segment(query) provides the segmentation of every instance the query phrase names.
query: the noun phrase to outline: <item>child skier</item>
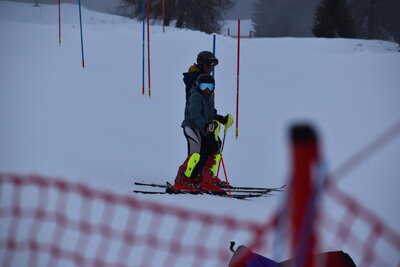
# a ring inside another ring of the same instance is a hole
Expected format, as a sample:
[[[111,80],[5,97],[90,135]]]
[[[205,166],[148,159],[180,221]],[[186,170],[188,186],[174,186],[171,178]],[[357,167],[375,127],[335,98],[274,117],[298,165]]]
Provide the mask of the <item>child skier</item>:
[[[224,124],[227,129],[233,124],[233,116],[229,114],[225,116],[218,115],[215,106],[213,93],[215,88],[215,81],[212,75],[208,74],[200,74],[197,78],[195,84],[191,87],[185,108],[185,117],[182,126],[188,145],[188,155],[185,161],[179,168],[174,185],[170,190],[173,191],[184,191],[194,193],[200,193],[206,191],[210,191],[218,193],[224,193],[219,184],[220,180],[215,177],[220,158],[221,158],[220,149],[221,141],[218,136],[220,129],[220,123]]]

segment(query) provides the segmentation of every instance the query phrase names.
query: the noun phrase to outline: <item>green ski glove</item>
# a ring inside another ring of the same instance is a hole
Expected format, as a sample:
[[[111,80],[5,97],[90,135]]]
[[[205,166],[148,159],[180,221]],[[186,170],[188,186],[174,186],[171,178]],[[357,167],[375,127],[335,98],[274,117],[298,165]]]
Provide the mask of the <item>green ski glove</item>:
[[[233,123],[234,119],[232,115],[231,114],[227,114],[225,117],[226,124],[225,122],[224,134],[225,133],[226,133],[229,128],[230,128]]]

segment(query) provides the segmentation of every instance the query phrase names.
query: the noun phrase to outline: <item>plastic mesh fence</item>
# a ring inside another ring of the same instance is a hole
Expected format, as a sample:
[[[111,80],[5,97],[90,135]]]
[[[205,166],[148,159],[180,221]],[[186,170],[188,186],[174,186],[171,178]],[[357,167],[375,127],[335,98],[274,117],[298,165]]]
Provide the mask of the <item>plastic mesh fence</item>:
[[[180,208],[150,202],[93,189],[81,184],[32,176],[0,175],[0,266],[227,266],[232,255],[228,248],[229,240],[247,240],[266,256],[272,255],[271,238],[276,226],[276,217],[263,224],[222,216],[190,211]],[[342,216],[335,218],[325,212],[319,225],[322,231],[331,233],[331,239],[324,242],[325,246],[334,249],[344,249],[354,258],[360,259],[359,266],[392,266],[396,263],[385,261],[385,254],[389,250],[400,256],[400,235],[391,229],[372,213],[334,186],[330,184],[327,196],[342,209]],[[356,234],[361,227],[364,234],[367,228],[368,236]]]
[[[250,241],[260,230],[260,225],[248,221],[238,220],[233,218],[188,211],[180,208],[148,202],[129,197],[91,189],[85,185],[67,182],[56,179],[47,179],[35,176],[0,175],[0,230],[0,257],[2,266],[205,266],[223,266],[228,262],[231,255],[228,248],[230,238],[246,238]]]
[[[320,231],[325,232],[322,236],[328,236],[329,240],[327,247],[331,249],[339,248],[346,251],[351,255],[357,256],[358,261],[356,262],[357,266],[395,266],[400,263],[400,237],[399,233],[387,225],[372,212],[363,206],[346,193],[342,191],[334,184],[329,184],[326,196],[327,200],[333,202],[336,206],[334,213],[332,215],[327,211],[323,211],[320,222]]]

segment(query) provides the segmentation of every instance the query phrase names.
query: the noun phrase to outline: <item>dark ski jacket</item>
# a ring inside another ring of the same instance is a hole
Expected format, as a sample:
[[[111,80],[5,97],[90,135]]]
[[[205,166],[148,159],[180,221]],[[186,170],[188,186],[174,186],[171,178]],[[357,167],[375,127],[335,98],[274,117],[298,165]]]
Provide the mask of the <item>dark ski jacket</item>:
[[[204,94],[194,87],[192,87],[190,91],[190,95],[185,107],[184,119],[181,125],[183,127],[188,127],[199,130],[203,136],[207,136],[206,127],[214,120],[222,121],[223,117],[217,114],[217,110],[215,108],[214,95],[206,95]]]
[[[199,68],[195,65],[193,65],[189,68],[188,72],[183,73],[184,78],[183,79],[183,80],[185,84],[186,100],[187,102],[189,98],[191,93],[190,92],[191,88],[194,87],[196,81],[198,76],[203,73],[198,69]]]

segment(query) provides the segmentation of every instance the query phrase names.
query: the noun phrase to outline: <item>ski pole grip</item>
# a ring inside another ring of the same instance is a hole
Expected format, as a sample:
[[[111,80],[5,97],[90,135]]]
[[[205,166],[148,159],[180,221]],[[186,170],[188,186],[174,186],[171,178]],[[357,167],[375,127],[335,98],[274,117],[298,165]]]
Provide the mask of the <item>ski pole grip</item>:
[[[234,120],[232,115],[231,114],[227,114],[225,118],[226,121],[225,124],[224,132],[226,133],[227,131],[233,123]]]

